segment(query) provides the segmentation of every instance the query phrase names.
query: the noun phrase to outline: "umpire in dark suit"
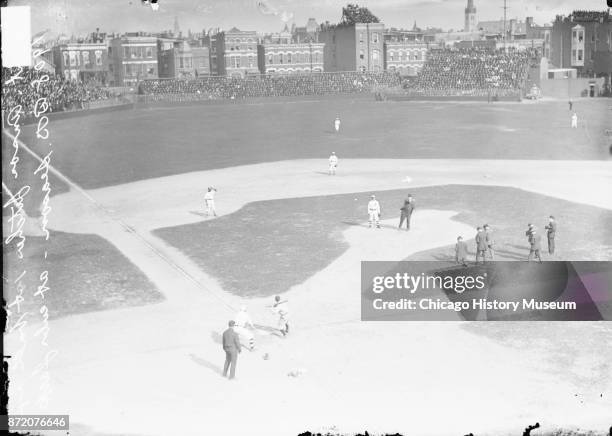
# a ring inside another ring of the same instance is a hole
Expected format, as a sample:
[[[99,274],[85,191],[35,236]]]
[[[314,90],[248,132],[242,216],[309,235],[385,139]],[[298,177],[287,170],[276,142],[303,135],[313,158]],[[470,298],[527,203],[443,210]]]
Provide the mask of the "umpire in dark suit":
[[[401,229],[403,224],[404,220],[406,220],[407,231],[410,229],[410,224],[411,216],[415,208],[415,203],[413,198],[410,193],[407,198],[404,200],[404,204],[402,208],[400,208],[401,212],[400,222],[399,225],[399,229]]]
[[[528,257],[528,261],[529,263],[534,256],[542,264],[541,255],[540,257],[541,240],[540,235],[536,231],[534,227],[529,235],[530,251]]]
[[[233,328],[235,324],[234,320],[228,322],[229,328],[223,332],[222,343],[226,356],[223,373],[226,378],[228,369],[231,365],[229,380],[234,379],[238,355],[241,351],[241,346],[238,335]]]
[[[547,230],[548,250],[550,255],[553,255],[555,250],[555,238],[556,234],[557,226],[554,216],[551,215],[549,218],[549,224],[544,228]]]

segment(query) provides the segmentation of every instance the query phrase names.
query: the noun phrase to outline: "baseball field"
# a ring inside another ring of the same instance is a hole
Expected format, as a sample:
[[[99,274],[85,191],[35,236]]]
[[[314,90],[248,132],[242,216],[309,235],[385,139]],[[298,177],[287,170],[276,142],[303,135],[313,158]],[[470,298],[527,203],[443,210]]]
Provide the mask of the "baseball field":
[[[145,107],[51,122],[50,140],[38,141],[32,128],[23,128],[20,155],[26,169],[17,181],[3,176],[12,192],[27,182],[33,187],[24,207],[33,222],[40,214],[40,186],[31,171],[52,148],[50,241],[33,231],[26,240],[28,259],[26,289],[34,288],[38,271],[49,270],[50,347],[58,351],[49,363],[50,405],[58,412],[71,414],[71,434],[97,435],[116,434],[144,435],[203,434],[213,427],[216,434],[296,434],[303,431],[361,431],[429,435],[465,434],[518,435],[527,425],[539,422],[545,435],[559,431],[602,432],[612,423],[612,327],[606,322],[547,323],[397,322],[360,322],[360,262],[366,260],[436,260],[451,265],[455,239],[462,235],[473,253],[475,227],[487,223],[494,229],[500,260],[524,260],[529,250],[523,233],[528,222],[542,228],[551,213],[559,223],[557,253],[543,260],[612,260],[612,166],[606,129],[612,128],[609,100],[581,99],[573,105],[579,116],[579,129],[572,129],[566,102],[485,103],[385,102],[344,97],[335,99]],[[255,351],[240,353],[236,381],[223,380],[220,334],[242,304],[246,304],[257,327]],[[268,307],[276,294],[290,301],[292,334],[283,339],[274,332],[276,320]],[[14,247],[5,243],[5,297],[9,302],[17,294]],[[11,379],[22,395],[38,396],[39,380],[12,366]],[[418,202],[410,232],[397,230],[400,206],[409,192]],[[367,229],[367,201],[374,192],[382,205],[382,229]],[[203,197],[208,185],[217,187],[217,218],[205,216]],[[327,158],[333,150],[340,158],[337,176],[327,176]],[[26,367],[45,358],[34,349],[23,354]],[[19,331],[7,335],[7,349],[19,349]],[[425,410],[443,411],[446,419],[431,423]],[[332,130],[336,115],[343,121],[339,134]],[[34,322],[21,331],[31,336],[38,329]],[[10,141],[3,141],[3,153],[10,152]]]

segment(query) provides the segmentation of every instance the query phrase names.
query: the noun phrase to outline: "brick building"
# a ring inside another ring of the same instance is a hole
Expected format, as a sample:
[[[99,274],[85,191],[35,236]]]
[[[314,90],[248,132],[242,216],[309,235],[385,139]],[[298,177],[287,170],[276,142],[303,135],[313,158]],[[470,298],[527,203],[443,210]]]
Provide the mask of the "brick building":
[[[401,41],[397,42],[385,42],[385,70],[397,72],[404,76],[416,76],[425,63],[427,55],[428,47],[425,43],[409,41]]]
[[[91,40],[78,42],[67,42],[61,43],[53,47],[53,63],[55,66],[55,73],[69,80],[84,81],[95,80],[101,83],[106,84],[108,80],[109,69],[108,46],[106,42],[95,42]]]
[[[550,55],[550,61],[556,68],[576,68],[579,76],[607,76],[608,84],[612,75],[612,18],[609,9],[605,11],[575,11],[568,16],[557,16],[551,30]]]
[[[325,44],[324,57],[324,71],[345,71],[382,72],[384,68],[384,35],[385,29],[383,23],[357,23],[349,25],[322,25],[318,41]]]
[[[265,36],[261,44],[258,45],[258,61],[259,69],[262,74],[283,74],[313,72],[324,72],[324,44],[314,42],[308,39],[304,42],[295,42],[293,35],[285,25],[285,29],[279,33]]]
[[[265,43],[258,46],[258,51],[259,69],[262,74],[270,74],[274,73],[278,74],[314,72],[324,72],[324,43],[295,43],[283,44]]]
[[[158,78],[158,71],[157,38],[143,33],[129,33],[122,36],[111,39],[109,50],[110,65],[109,63],[110,72],[114,86],[131,86],[136,84],[139,80],[146,79],[153,79]]]
[[[209,36],[208,39],[210,46],[211,66],[212,74],[217,75],[238,76],[243,77],[250,74],[259,74],[257,54],[257,47],[259,40],[257,33],[254,31],[242,31],[234,27],[228,31],[223,31]]]

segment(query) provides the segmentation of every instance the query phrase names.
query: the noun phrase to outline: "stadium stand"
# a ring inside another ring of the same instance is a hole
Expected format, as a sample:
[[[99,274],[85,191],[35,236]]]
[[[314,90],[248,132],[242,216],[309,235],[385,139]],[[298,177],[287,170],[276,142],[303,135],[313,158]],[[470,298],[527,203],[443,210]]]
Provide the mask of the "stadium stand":
[[[534,54],[530,51],[495,51],[483,49],[463,49],[459,50],[445,49],[443,50],[432,50],[429,54],[426,62],[416,78],[403,83],[404,90],[408,93],[432,96],[466,95],[477,96],[485,96],[492,93],[499,96],[508,96],[518,93],[524,88],[529,66],[532,62]]]
[[[23,116],[27,119],[33,115],[35,105],[37,100],[43,97],[47,99],[49,107],[49,112],[58,112],[85,108],[89,102],[96,102],[109,99],[113,96],[109,91],[91,82],[83,82],[69,81],[59,76],[49,75],[49,81],[42,80],[34,84],[36,80],[41,79],[46,73],[39,72],[31,68],[24,68],[20,74],[18,68],[2,68],[2,108],[3,112],[20,105]],[[22,77],[11,81],[11,77]]]
[[[341,72],[337,73],[320,73],[304,74],[248,76],[244,78],[228,77],[204,77],[188,80],[182,79],[168,79],[146,80],[139,83],[138,94],[153,97],[148,100],[155,100],[176,94],[186,95],[185,101],[201,99],[217,100],[222,99],[241,99],[257,97],[298,96],[361,93],[368,93],[379,87],[396,87],[400,85],[399,75],[395,73],[384,72],[378,73]]]

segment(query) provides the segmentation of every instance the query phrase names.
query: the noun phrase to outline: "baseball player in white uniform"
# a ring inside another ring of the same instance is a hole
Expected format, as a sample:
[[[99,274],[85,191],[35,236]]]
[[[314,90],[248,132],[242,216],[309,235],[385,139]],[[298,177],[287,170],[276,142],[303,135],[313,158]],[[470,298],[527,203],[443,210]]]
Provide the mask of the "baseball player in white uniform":
[[[381,211],[379,202],[376,199],[375,195],[372,195],[368,204],[369,224],[370,229],[375,221],[376,225],[376,228],[380,228],[380,224],[379,220]]]
[[[278,328],[284,337],[289,333],[289,327],[288,318],[289,310],[287,300],[281,300],[280,296],[275,296],[275,301],[272,307],[272,311],[279,316],[278,324]]]
[[[234,319],[235,323],[234,329],[239,336],[242,343],[248,343],[248,346],[251,351],[255,348],[255,342],[254,335],[252,331],[255,328],[249,315],[247,311],[247,307],[244,305],[242,305],[239,312],[236,315]]]
[[[575,111],[572,115],[571,120],[571,128],[577,128],[578,118],[576,113]]]
[[[329,158],[329,174],[331,175],[335,175],[338,163],[338,158],[335,153],[333,151]]]
[[[338,133],[339,131],[341,122],[339,117],[336,117],[335,121],[334,122],[335,132]]]
[[[204,197],[206,208],[206,215],[208,216],[212,215],[217,216],[215,206],[214,198],[217,190],[213,187],[208,187],[208,190]]]

